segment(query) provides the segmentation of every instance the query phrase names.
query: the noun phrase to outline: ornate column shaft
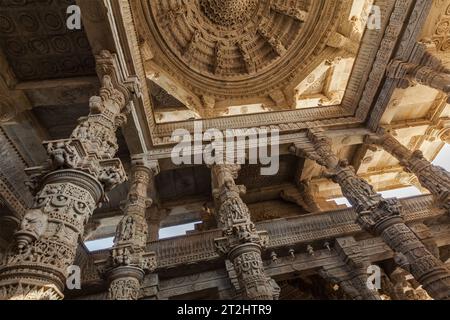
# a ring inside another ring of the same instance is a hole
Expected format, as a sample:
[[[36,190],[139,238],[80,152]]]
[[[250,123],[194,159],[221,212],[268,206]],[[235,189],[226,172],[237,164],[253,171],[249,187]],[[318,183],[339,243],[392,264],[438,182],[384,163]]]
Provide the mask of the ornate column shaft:
[[[261,251],[268,241],[268,236],[266,232],[262,231],[257,231],[251,220],[249,209],[240,197],[241,193],[245,192],[245,187],[236,185],[234,181],[240,168],[238,165],[216,165],[212,167],[213,179],[217,188],[213,191],[214,196],[217,200],[218,220],[219,227],[223,228],[223,237],[215,240],[217,249],[219,253],[228,257],[233,264],[239,282],[239,286],[243,291],[243,298],[251,300],[273,300],[279,289],[275,282],[266,275],[261,256]]]
[[[110,283],[109,290],[108,299],[113,300],[135,300],[139,297],[141,286],[145,273],[152,272],[156,267],[156,258],[153,252],[147,253],[145,252],[148,235],[148,226],[146,216],[147,208],[151,206],[152,201],[148,196],[148,190],[153,178],[158,172],[158,165],[157,161],[149,161],[142,158],[133,161],[132,178],[128,196],[123,208],[124,216],[118,225],[112,251],[112,268],[108,273],[108,278]]]
[[[105,51],[96,57],[97,71],[103,81],[99,96],[95,96],[90,99],[90,113],[88,117],[80,119],[80,123],[68,140],[43,142],[49,156],[48,163],[41,167],[26,169],[31,179],[30,187],[35,195],[33,208],[27,211],[22,220],[19,231],[15,235],[15,241],[11,245],[0,269],[0,299],[59,299],[63,298],[67,269],[74,261],[77,246],[86,224],[99,202],[106,200],[105,193],[124,181],[126,177],[120,159],[113,159],[118,149],[115,132],[126,120],[126,107],[131,96],[129,91],[117,72],[118,68],[116,57]]]
[[[450,70],[446,69],[441,60],[434,54],[436,49],[434,43],[417,43],[413,51],[413,53],[409,61],[405,61],[393,60],[390,65],[387,71],[387,76],[391,78],[400,80],[400,87],[408,87],[415,83],[431,87],[442,92],[448,96],[450,101]]]
[[[293,145],[290,150],[300,156],[305,156],[315,161],[328,169],[327,176],[340,185],[343,194],[353,206],[358,214],[357,222],[363,229],[376,236],[380,236],[392,250],[404,256],[410,265],[411,273],[415,278],[434,299],[450,299],[450,272],[441,261],[432,255],[409,227],[405,224],[401,214],[401,205],[397,199],[385,199],[374,191],[373,187],[365,180],[357,176],[353,168],[345,161],[341,161],[332,151],[330,142],[326,138],[310,132],[309,137],[313,145],[313,150],[305,150]]]
[[[440,91],[448,95],[450,94],[450,74],[445,73],[437,71],[427,66],[423,66],[412,63],[399,61],[396,60],[391,63],[390,68],[389,76],[393,78],[404,80],[427,86]]]
[[[445,209],[450,212],[450,173],[443,168],[432,164],[432,163],[425,159],[421,151],[418,150],[413,152],[411,151],[395,139],[392,135],[387,133],[377,136],[374,135],[367,138],[367,142],[381,146],[386,151],[399,160],[400,164],[404,167],[405,171],[413,173],[417,178],[420,184],[434,195]]]

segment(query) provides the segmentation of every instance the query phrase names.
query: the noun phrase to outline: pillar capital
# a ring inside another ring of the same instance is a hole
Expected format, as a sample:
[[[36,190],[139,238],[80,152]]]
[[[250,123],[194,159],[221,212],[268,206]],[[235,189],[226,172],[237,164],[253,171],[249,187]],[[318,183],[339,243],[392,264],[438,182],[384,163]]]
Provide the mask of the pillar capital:
[[[216,208],[218,221],[219,225],[222,229],[222,237],[215,239],[216,248],[219,253],[229,258],[232,262],[236,271],[239,283],[239,287],[243,290],[243,297],[252,300],[270,300],[275,298],[277,290],[273,280],[268,277],[265,273],[261,256],[261,250],[268,244],[268,233],[264,231],[257,231],[255,226],[251,219],[250,211],[247,206],[241,198],[240,194],[245,191],[245,187],[236,185],[234,179],[236,179],[240,166],[229,164],[215,165],[211,166],[213,185],[215,189],[213,192],[216,199]]]
[[[353,168],[345,161],[340,160],[332,151],[331,145],[327,140],[310,131],[308,135],[313,146],[301,151],[291,148],[296,154],[302,154],[328,169],[326,176],[340,185],[343,194],[353,206],[358,215],[357,222],[363,229],[375,235],[379,235],[394,251],[402,254],[411,266],[411,273],[424,287],[434,299],[450,299],[450,273],[440,260],[433,256],[422,243],[411,229],[404,223],[401,213],[402,207],[397,199],[384,199],[381,195],[377,194],[371,185],[366,181],[358,176]],[[386,136],[376,140],[388,146],[396,154],[403,154],[404,150],[401,146],[397,146],[390,136]],[[412,168],[428,168],[421,165],[421,160],[415,160],[423,158],[418,152],[412,154],[408,161],[412,161]]]
[[[31,180],[29,184],[35,197],[33,206],[25,215],[21,224],[21,229],[15,234],[15,241],[6,255],[6,264],[0,268],[0,299],[13,299],[23,297],[22,291],[34,295],[34,299],[61,298],[69,268],[75,258],[78,242],[84,233],[85,226],[99,203],[107,201],[105,194],[127,179],[125,171],[120,160],[114,157],[118,150],[116,131],[126,120],[128,111],[128,102],[132,99],[137,87],[135,79],[123,79],[116,55],[103,50],[96,58],[96,65],[101,84],[98,96],[92,96],[89,102],[90,110],[89,115],[80,119],[77,127],[67,139],[43,142],[48,154],[48,161],[42,166],[26,170]]]
[[[133,155],[132,158],[132,166],[136,168],[145,169],[149,170],[150,171],[152,176],[157,176],[160,172],[159,161],[151,158],[148,154],[141,154],[137,155]]]
[[[431,87],[442,92],[448,96],[450,101],[450,71],[444,67],[442,61],[433,54],[433,45],[428,43],[417,43],[412,56],[408,61],[392,60],[387,70],[387,76],[393,79],[401,80],[399,86],[405,88],[414,84],[419,84]]]
[[[386,151],[396,158],[404,168],[408,172],[415,174],[420,184],[431,192],[445,209],[450,213],[450,173],[441,167],[434,165],[424,157],[423,153],[419,150],[412,151],[403,145],[388,133],[383,133],[380,135],[372,135],[367,137],[365,141],[381,146]]]

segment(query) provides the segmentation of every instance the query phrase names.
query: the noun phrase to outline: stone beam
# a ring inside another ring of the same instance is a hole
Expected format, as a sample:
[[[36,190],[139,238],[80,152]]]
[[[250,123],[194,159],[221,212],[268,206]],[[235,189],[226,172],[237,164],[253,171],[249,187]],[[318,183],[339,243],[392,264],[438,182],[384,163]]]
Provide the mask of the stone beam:
[[[362,228],[355,222],[357,215],[354,209],[349,208],[335,211],[324,212],[289,218],[285,218],[272,221],[256,223],[256,227],[260,230],[267,230],[270,239],[266,252],[279,248],[295,245],[304,245],[318,241],[324,241],[343,236],[352,236],[363,233]],[[212,230],[198,233],[167,240],[148,243],[147,251],[155,251],[158,259],[158,269],[164,269],[182,265],[214,260],[219,258],[214,245],[214,239],[220,237],[221,230]],[[444,211],[429,209],[433,207],[433,199],[430,195],[412,198],[400,200],[405,212],[404,217],[407,223],[433,220],[444,215]],[[171,250],[174,246],[179,248],[179,253],[174,256]],[[204,249],[198,251],[199,246]]]
[[[210,265],[209,270],[198,269],[199,264],[206,265],[208,260],[186,261],[164,270],[159,270],[159,273],[172,272],[159,281],[158,299],[166,299],[176,296],[188,295],[203,290],[214,289],[220,292],[232,289],[232,284],[223,265]],[[296,277],[301,273],[305,276],[316,274],[322,269],[326,269],[344,267],[342,258],[333,246],[333,241],[329,242],[328,248],[322,245],[314,245],[315,250],[313,254],[306,251],[306,244],[312,242],[304,242],[304,246],[297,247],[294,242],[285,248],[296,248],[291,255],[287,250],[274,249],[270,251],[276,254],[271,257],[267,256],[264,260],[264,267],[268,275],[278,280]],[[381,238],[376,237],[357,241],[355,244],[361,249],[359,253],[360,258],[372,263],[376,263],[394,258],[394,252],[388,248]],[[433,237],[440,248],[450,245],[450,225],[447,223],[430,227]],[[95,276],[89,276],[87,280],[82,282],[83,288],[95,285],[102,281],[94,269],[89,268],[88,273]],[[109,254],[105,251],[90,258],[98,262],[102,260],[101,256]],[[179,272],[186,269],[188,264],[192,266],[196,277],[192,276],[192,271]],[[185,241],[190,241],[194,235],[183,237]],[[208,235],[204,232],[203,236]]]
[[[394,56],[394,59],[417,61],[422,58],[417,53],[417,41],[424,26],[432,5],[432,1],[425,1],[417,2],[409,0],[407,1],[397,1],[394,11],[398,11],[390,19],[395,23],[386,30],[386,38],[383,45],[392,47],[392,52],[388,55],[382,56],[380,55],[379,59],[388,59],[386,66],[389,62],[389,57]],[[387,108],[394,92],[398,85],[398,80],[394,79],[386,78],[384,82],[381,86],[381,80],[377,87],[380,86],[381,90],[378,90],[379,93],[374,92],[374,105],[368,121],[368,128],[374,131],[378,129],[380,120]],[[392,39],[392,35],[400,35],[403,29],[404,32],[400,39],[400,45],[396,47],[401,49],[394,50],[395,46],[390,46],[399,40]],[[399,23],[394,21],[399,16],[405,16],[406,21]],[[383,75],[387,69],[376,70],[378,74]],[[408,17],[409,7],[414,7],[411,13]],[[402,27],[407,23],[406,30]]]
[[[48,89],[64,87],[76,87],[93,85],[97,86],[99,85],[99,81],[97,77],[75,77],[73,78],[69,78],[55,79],[39,81],[32,81],[20,82],[16,84],[15,89],[18,90],[25,90],[44,89]]]
[[[332,130],[325,131],[324,135],[330,138],[335,146],[349,146],[362,144],[366,135],[370,133],[370,131],[364,128],[357,127],[353,128]],[[301,131],[301,132],[285,134],[280,132],[279,142],[280,148],[280,155],[286,155],[290,154],[289,147],[293,142],[303,144],[306,146],[310,144],[305,131]],[[161,160],[160,161],[161,170],[170,170],[180,167],[173,164],[171,160],[172,147],[159,148],[155,148],[148,151],[149,156],[153,159]],[[169,145],[174,146],[173,142]],[[306,177],[302,180],[307,180]]]

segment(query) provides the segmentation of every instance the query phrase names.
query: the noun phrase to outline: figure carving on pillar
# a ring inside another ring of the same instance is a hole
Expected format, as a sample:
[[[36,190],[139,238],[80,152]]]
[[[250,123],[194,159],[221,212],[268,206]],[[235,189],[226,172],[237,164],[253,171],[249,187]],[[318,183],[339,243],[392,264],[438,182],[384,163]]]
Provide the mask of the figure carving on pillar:
[[[120,160],[114,158],[117,147],[116,131],[126,118],[127,105],[132,95],[120,73],[116,56],[103,50],[96,58],[98,74],[102,81],[100,95],[91,101],[91,111],[88,117],[84,117],[69,139],[43,142],[49,157],[48,163],[40,167],[26,169],[33,181],[34,204],[23,219],[20,230],[16,233],[16,245],[12,247],[5,256],[6,261],[0,269],[0,299],[61,299],[67,275],[67,269],[74,261],[79,239],[83,236],[85,226],[98,204],[105,199],[105,190],[109,190],[124,181],[126,177]],[[108,152],[101,146],[105,139],[113,149],[108,146]],[[106,181],[105,172],[111,177],[113,181]]]
[[[340,161],[336,155],[332,152],[331,145],[326,137],[322,136],[320,132],[308,131],[308,136],[314,148],[306,150],[294,145],[290,148],[293,153],[304,156],[317,161],[320,165],[325,166],[328,171],[327,175],[340,185],[343,193],[354,207],[358,215],[357,223],[364,229],[374,235],[380,236],[393,251],[405,256],[410,266],[411,273],[415,278],[434,299],[450,299],[450,272],[442,262],[431,254],[410,228],[405,224],[401,212],[401,205],[397,199],[385,199],[374,191],[370,184],[356,175],[355,171],[344,162]]]
[[[261,256],[261,251],[268,241],[268,237],[266,232],[257,231],[251,219],[249,209],[240,197],[241,193],[245,192],[245,187],[236,185],[234,181],[241,166],[233,165],[216,165],[212,167],[213,180],[216,188],[213,192],[217,203],[217,207],[218,219],[223,231],[223,237],[215,240],[217,249],[219,253],[228,257],[233,264],[241,290],[243,291],[243,298],[253,300],[271,300],[279,296],[279,287],[275,286],[275,282],[266,275]]]
[[[153,201],[148,196],[149,186],[154,177],[158,172],[158,165],[157,161],[147,160],[145,155],[134,158],[132,172],[132,179],[127,199],[122,210],[126,213],[117,227],[116,235],[112,252],[112,258],[107,276],[110,282],[108,299],[113,300],[135,300],[139,298],[140,286],[146,273],[152,273],[156,268],[156,260],[155,253],[151,252],[145,252],[148,235],[147,212],[147,208],[150,207]]]
[[[31,209],[24,216],[20,226],[21,226],[20,230],[15,233],[18,248],[20,252],[24,252],[30,243],[40,238],[46,230],[48,222],[48,218],[41,210],[37,209]]]
[[[119,228],[118,239],[115,240],[116,242],[121,241],[128,241],[132,239],[134,234],[134,221],[132,216],[125,216],[121,222],[120,221]]]

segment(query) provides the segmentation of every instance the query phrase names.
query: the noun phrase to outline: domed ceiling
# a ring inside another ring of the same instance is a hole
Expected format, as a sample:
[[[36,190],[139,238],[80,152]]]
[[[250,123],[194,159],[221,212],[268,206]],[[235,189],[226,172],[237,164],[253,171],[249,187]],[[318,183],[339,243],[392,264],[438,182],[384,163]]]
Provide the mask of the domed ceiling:
[[[347,38],[338,32],[343,20],[347,22],[353,1],[329,0],[148,0],[138,2],[134,14],[142,27],[139,35],[151,53],[148,66],[156,75],[152,76],[162,86],[191,109],[195,109],[204,116],[208,110],[246,104],[251,105],[260,103],[270,107],[295,108],[296,102],[296,87],[339,47],[346,43]]]

